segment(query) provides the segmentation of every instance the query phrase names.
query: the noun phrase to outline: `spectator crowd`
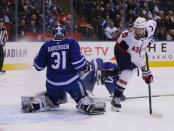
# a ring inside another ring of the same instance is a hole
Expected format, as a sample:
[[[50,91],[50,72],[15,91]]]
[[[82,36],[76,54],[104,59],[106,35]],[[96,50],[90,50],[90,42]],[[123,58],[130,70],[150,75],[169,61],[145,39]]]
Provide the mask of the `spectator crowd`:
[[[43,0],[18,0],[18,9],[17,13],[18,21],[16,21],[15,12],[15,0],[1,0],[0,3],[0,15],[4,20],[5,24],[7,27],[10,33],[10,40],[14,40],[15,38],[15,23],[18,22],[18,35],[20,39],[24,38],[25,37],[26,38],[27,34],[30,38],[31,36],[33,37],[38,34],[42,34],[43,30],[43,23],[45,26],[45,31],[47,32],[51,32],[54,25],[58,23],[59,22],[63,23],[65,26],[69,26],[70,16],[71,15],[66,14],[57,2],[57,0],[45,0],[45,11],[43,14]],[[45,16],[45,25],[43,22],[43,17]]]
[[[68,32],[78,32],[81,36],[81,40],[114,40],[119,34],[123,30],[131,28],[133,22],[138,16],[142,16],[148,19],[154,19],[157,23],[157,28],[155,34],[155,38],[160,41],[167,40],[174,40],[174,0],[111,0],[73,0],[74,10],[72,18],[72,14],[71,10],[65,11],[63,5],[62,7],[59,0],[45,0],[45,17],[44,17],[42,0],[18,0],[18,35],[20,39],[26,38],[26,36],[30,36],[30,34],[43,34],[43,17],[45,20],[45,31],[50,33],[55,24],[59,23],[63,24]],[[15,40],[15,21],[16,23],[15,14],[15,0],[0,0],[0,15],[4,20],[6,28],[7,26],[9,38],[11,41]],[[66,1],[70,3],[70,0],[64,0]]]
[[[155,35],[156,39],[161,41],[164,40],[174,40],[174,0],[74,0],[74,6],[79,16],[84,17],[87,22],[93,27],[95,32],[96,32],[98,40],[114,40],[117,35],[123,30],[131,28],[133,23],[135,19],[139,16],[145,17],[147,19],[152,19],[156,21],[157,21],[157,29],[155,33]]]

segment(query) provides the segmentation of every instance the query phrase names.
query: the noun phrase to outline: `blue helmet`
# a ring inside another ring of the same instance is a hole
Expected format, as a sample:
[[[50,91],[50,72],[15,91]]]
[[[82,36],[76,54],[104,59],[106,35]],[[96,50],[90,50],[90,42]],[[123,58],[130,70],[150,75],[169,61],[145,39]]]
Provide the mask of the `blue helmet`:
[[[57,24],[59,25],[56,25],[53,29],[53,35],[54,39],[63,39],[65,37],[65,33],[66,33],[65,29],[63,25]]]

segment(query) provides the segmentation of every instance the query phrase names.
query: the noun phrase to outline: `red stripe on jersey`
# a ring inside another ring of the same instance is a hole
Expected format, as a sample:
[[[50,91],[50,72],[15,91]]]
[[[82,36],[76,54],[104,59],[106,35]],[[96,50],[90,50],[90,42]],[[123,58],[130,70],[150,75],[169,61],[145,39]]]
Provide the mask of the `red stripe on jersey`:
[[[126,85],[127,85],[127,82],[121,79],[118,80],[121,84]]]

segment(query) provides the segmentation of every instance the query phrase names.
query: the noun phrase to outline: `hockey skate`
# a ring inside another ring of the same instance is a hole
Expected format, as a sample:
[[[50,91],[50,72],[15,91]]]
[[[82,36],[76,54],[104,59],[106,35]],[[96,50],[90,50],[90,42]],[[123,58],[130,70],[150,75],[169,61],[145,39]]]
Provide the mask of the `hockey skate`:
[[[121,101],[119,97],[116,97],[112,99],[111,104],[111,109],[112,111],[119,112],[121,108]]]
[[[7,71],[4,70],[0,70],[0,74],[3,74]]]
[[[127,98],[126,97],[123,93],[122,96],[121,95],[120,100],[121,102],[126,101]],[[114,96],[114,94],[111,94],[109,97],[113,98]]]

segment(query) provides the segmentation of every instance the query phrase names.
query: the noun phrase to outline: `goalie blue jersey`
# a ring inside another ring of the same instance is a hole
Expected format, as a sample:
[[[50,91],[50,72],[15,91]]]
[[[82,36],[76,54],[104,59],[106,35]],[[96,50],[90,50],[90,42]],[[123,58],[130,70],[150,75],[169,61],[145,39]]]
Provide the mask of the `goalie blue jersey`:
[[[69,84],[79,78],[78,73],[79,72],[85,69],[86,65],[86,61],[84,56],[81,54],[79,45],[75,40],[71,39],[65,39],[61,40],[53,40],[45,42],[41,47],[39,52],[35,59],[34,60],[34,65],[37,71],[38,70],[39,71],[45,69],[43,68],[47,67],[46,80],[49,84],[56,86],[61,86]]]

